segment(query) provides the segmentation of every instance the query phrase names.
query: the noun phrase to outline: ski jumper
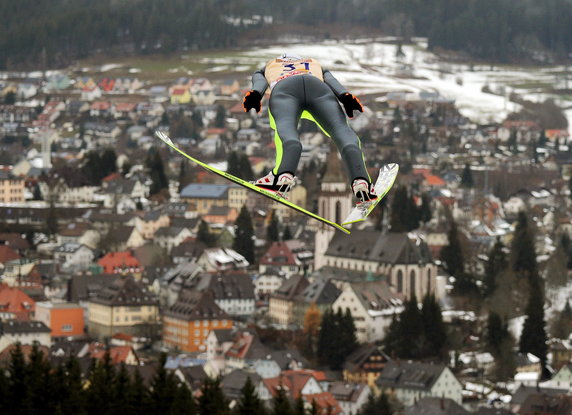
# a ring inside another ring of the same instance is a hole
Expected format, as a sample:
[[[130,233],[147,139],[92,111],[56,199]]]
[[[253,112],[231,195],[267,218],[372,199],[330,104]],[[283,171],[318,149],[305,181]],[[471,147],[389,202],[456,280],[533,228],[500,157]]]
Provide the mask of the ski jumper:
[[[252,89],[263,95],[270,86],[269,113],[271,127],[275,130],[276,162],[272,172],[277,176],[286,172],[295,174],[301,156],[302,148],[297,129],[299,120],[305,118],[314,121],[326,135],[332,138],[339,151],[346,166],[350,182],[357,178],[362,178],[371,183],[366,167],[360,141],[358,137],[348,124],[346,117],[339,104],[338,98],[347,91],[328,70],[324,70],[315,59],[283,60],[278,58],[268,62],[265,67],[255,72],[252,77]]]

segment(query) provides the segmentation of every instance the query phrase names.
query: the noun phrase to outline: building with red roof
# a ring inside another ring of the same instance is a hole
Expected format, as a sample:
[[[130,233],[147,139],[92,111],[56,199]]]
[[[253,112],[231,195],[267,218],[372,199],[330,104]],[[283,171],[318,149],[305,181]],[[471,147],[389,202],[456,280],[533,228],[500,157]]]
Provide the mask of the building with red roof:
[[[6,284],[0,284],[0,315],[13,316],[18,320],[28,321],[35,310],[35,301],[26,294],[20,289],[15,287],[11,287]]]
[[[120,252],[110,252],[98,261],[98,264],[103,267],[105,274],[138,274],[142,272],[142,266],[135,256],[129,251],[124,251]]]
[[[4,268],[3,267],[7,262],[21,258],[19,254],[13,249],[10,246],[6,245],[0,245],[0,268]]]
[[[272,399],[277,395],[277,391],[281,388],[285,389],[287,394],[291,399],[296,400],[300,397],[310,406],[314,401],[317,406],[320,413],[339,414],[343,413],[339,404],[332,394],[323,390],[319,382],[326,378],[323,372],[316,371],[305,369],[300,370],[293,370],[283,371],[278,377],[263,379],[260,384],[259,393],[262,399],[267,400]]]
[[[103,359],[106,352],[109,352],[112,365],[117,365],[123,363],[127,365],[139,365],[139,359],[134,349],[130,346],[113,346],[108,348],[104,345],[100,343],[93,343],[89,345],[89,352],[90,357],[99,360]]]

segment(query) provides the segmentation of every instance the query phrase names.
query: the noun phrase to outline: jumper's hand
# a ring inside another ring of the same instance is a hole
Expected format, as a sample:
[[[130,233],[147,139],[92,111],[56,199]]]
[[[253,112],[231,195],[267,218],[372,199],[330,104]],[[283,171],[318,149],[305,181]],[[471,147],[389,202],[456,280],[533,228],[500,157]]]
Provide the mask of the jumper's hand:
[[[361,103],[358,98],[353,95],[349,93],[343,93],[339,98],[340,102],[343,104],[345,112],[349,118],[353,118],[353,111],[355,110],[363,112],[363,107]]]
[[[245,112],[247,112],[251,109],[255,109],[258,114],[261,110],[261,102],[262,96],[258,91],[252,90],[247,92],[243,100],[243,107]]]

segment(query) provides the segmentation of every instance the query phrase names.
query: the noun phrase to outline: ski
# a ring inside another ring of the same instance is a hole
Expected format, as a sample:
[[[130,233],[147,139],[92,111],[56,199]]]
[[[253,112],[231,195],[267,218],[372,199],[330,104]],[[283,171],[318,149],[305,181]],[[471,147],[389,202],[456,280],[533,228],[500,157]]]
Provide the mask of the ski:
[[[155,135],[171,148],[198,165],[209,171],[235,183],[258,193],[275,201],[291,208],[321,222],[345,233],[350,235],[350,231],[339,224],[324,218],[301,207],[269,191],[262,189],[247,181],[218,169],[191,156],[180,149],[170,138],[167,134],[161,131],[155,131]]]
[[[377,180],[374,186],[375,192],[378,196],[374,201],[364,202],[354,207],[346,219],[342,222],[342,226],[349,225],[365,220],[377,205],[385,196],[391,188],[397,176],[399,169],[399,165],[395,163],[391,163],[383,166],[381,169]]]

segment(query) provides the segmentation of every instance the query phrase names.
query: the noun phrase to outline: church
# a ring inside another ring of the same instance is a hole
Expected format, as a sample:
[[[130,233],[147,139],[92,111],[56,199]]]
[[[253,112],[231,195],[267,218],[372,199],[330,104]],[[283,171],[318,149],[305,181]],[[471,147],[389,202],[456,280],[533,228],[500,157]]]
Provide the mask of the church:
[[[355,229],[355,224],[350,236],[322,225],[315,235],[315,269],[317,270],[324,266],[355,271],[362,271],[366,274],[384,275],[392,291],[408,299],[414,294],[418,299],[429,293],[437,294],[437,278],[438,268],[432,259],[431,254],[426,243],[412,234],[404,233],[394,233],[386,230],[378,231],[371,228]],[[327,169],[322,180],[318,203],[318,214],[323,217],[332,219],[339,223],[346,217],[353,206],[352,198],[348,190],[347,179],[340,159],[336,151],[330,151],[327,163]]]

